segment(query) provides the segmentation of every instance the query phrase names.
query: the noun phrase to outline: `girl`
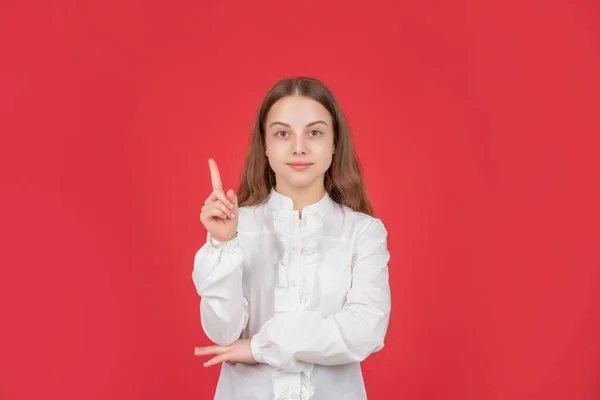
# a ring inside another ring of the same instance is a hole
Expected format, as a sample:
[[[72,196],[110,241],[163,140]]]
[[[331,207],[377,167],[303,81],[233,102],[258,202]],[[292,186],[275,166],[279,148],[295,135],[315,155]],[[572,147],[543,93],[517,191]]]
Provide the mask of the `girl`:
[[[345,119],[333,95],[327,87],[317,80],[308,78],[287,78],[278,82],[267,94],[260,107],[237,196],[232,190],[224,191],[215,161],[209,160],[213,190],[202,208],[200,219],[207,230],[207,241],[196,253],[192,277],[199,296],[201,324],[207,337],[217,345],[195,349],[197,356],[212,356],[204,366],[222,365],[215,395],[216,400],[247,400],[296,399],[309,400],[366,399],[360,362],[383,347],[391,308],[388,268],[387,232],[382,222],[373,215]]]

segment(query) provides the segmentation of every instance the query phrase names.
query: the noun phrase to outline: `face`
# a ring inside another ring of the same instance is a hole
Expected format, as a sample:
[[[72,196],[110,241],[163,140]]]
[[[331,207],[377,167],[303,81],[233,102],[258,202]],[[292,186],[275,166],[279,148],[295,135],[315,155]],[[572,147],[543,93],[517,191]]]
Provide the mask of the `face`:
[[[272,106],[266,118],[265,131],[265,137],[267,156],[271,167],[275,173],[278,189],[317,188],[321,189],[324,185],[324,176],[331,164],[334,150],[334,134],[332,122],[332,117],[325,107],[318,102],[307,97],[295,95],[282,98]]]

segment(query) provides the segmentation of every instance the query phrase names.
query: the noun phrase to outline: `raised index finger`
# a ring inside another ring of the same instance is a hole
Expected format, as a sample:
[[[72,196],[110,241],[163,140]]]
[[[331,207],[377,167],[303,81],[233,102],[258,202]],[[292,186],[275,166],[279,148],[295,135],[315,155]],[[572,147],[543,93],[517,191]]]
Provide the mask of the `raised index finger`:
[[[216,162],[212,159],[209,159],[209,165],[211,177],[212,186],[213,190],[222,189],[222,185],[220,176]]]

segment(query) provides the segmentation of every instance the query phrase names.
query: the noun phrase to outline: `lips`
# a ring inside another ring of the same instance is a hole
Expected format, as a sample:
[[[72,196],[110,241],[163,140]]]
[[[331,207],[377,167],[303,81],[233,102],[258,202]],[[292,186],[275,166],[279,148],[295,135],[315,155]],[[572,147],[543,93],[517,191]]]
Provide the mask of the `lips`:
[[[295,162],[297,163],[288,163],[288,165],[296,170],[304,170],[306,169],[311,165],[313,164],[309,163],[301,163]]]

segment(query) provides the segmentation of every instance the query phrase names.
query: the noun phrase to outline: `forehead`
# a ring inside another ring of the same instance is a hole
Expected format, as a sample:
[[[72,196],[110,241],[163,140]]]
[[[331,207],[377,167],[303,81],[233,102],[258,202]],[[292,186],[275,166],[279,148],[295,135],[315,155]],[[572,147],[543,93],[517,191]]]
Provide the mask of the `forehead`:
[[[317,101],[304,96],[295,95],[284,97],[273,104],[267,115],[266,120],[267,126],[272,122],[277,121],[289,124],[293,126],[296,125],[303,126],[317,120],[322,120],[331,126],[332,117],[325,107]]]

